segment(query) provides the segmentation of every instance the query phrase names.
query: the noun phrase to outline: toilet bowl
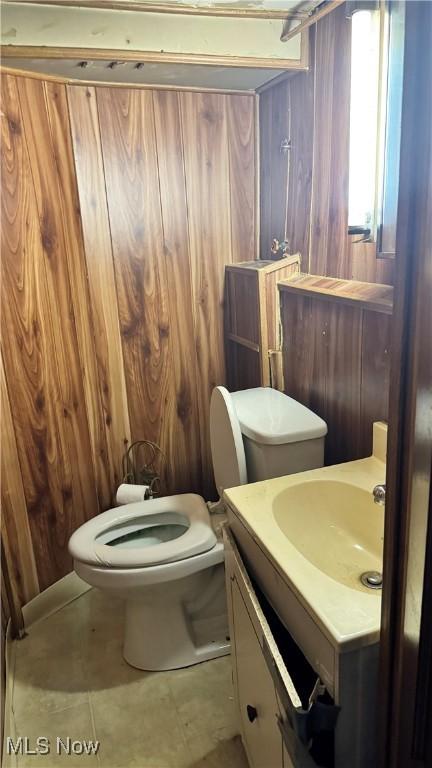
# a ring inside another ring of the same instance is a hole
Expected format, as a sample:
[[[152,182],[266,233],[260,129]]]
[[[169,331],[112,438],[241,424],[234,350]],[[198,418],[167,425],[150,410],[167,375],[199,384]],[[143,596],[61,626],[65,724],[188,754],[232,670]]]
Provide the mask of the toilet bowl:
[[[222,543],[217,541],[205,503],[199,495],[184,494],[128,504],[102,513],[84,524],[71,537],[69,547],[77,574],[90,585],[112,593],[125,600],[125,628],[123,654],[126,661],[134,667],[154,671],[184,667],[229,653],[227,626]]]
[[[102,513],[85,523],[71,536],[69,547],[77,574],[90,585],[112,593],[125,600],[125,625],[123,655],[128,663],[140,669],[154,671],[185,667],[229,653],[228,625],[224,579],[224,551],[212,528],[208,509],[203,499],[195,494],[183,494],[128,504]],[[259,388],[230,394],[224,387],[215,387],[210,406],[210,433],[213,468],[217,490],[221,498],[225,489],[266,478],[314,468],[322,464],[326,424],[320,418],[286,395],[268,388]]]

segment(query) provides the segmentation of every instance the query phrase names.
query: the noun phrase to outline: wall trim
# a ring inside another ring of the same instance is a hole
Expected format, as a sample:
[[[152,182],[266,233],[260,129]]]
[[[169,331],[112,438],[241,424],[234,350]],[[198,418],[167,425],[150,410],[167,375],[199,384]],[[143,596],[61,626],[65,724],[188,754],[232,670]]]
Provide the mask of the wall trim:
[[[107,60],[185,64],[196,64],[214,66],[278,69],[302,70],[307,69],[307,51],[302,38],[300,59],[285,59],[242,57],[223,55],[191,54],[153,51],[139,51],[116,49],[34,46],[24,46],[2,45],[0,49],[1,58],[5,60],[12,58],[47,59]]]

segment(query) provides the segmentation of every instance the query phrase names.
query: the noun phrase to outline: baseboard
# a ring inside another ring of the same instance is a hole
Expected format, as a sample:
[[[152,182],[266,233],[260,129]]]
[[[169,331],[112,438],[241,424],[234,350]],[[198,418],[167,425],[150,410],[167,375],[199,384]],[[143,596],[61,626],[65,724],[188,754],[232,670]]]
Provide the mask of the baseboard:
[[[5,666],[4,684],[5,686],[4,709],[3,718],[3,733],[2,756],[1,764],[3,768],[17,768],[18,763],[18,759],[17,755],[11,754],[7,754],[6,747],[6,741],[7,735],[15,740],[15,726],[11,708],[12,704],[14,680],[15,674],[15,652],[16,646],[11,636],[11,623],[9,620],[6,633],[4,652],[4,658],[2,662]]]
[[[48,617],[79,597],[92,588],[74,572],[71,572],[39,594],[23,607],[24,626],[26,631],[35,623]]]

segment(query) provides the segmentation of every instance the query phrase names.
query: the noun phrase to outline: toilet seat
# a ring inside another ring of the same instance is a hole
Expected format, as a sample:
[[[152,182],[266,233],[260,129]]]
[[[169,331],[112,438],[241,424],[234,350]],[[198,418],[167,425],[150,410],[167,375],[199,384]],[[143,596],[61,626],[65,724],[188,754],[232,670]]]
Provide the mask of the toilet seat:
[[[211,527],[208,510],[202,498],[195,494],[184,494],[175,496],[166,497],[133,503],[109,510],[98,515],[81,526],[71,537],[69,544],[69,552],[76,561],[105,568],[141,568],[179,561],[207,552],[216,545],[216,537]],[[179,534],[179,530],[175,531],[176,537],[151,545],[132,542],[126,546],[114,546],[107,543],[112,532],[113,540],[119,540],[135,529],[143,530],[150,527],[171,526],[183,526],[186,532]]]

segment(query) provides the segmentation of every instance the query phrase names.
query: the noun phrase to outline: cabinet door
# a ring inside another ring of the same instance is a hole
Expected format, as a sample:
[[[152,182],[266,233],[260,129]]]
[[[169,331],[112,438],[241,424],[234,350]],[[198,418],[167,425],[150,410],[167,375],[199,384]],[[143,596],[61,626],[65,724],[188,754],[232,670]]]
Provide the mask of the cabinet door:
[[[233,633],[235,637],[236,669],[236,683],[238,695],[238,702],[243,738],[251,768],[282,768],[282,739],[277,723],[278,705],[273,681],[263,656],[261,646],[239,588],[238,583],[235,578],[231,582],[231,594],[233,618]]]
[[[251,768],[314,768],[316,764],[300,741],[294,725],[296,712],[301,710],[301,701],[285,665],[261,607],[230,531],[224,528],[226,578],[234,673],[235,696],[238,708],[242,735]]]

